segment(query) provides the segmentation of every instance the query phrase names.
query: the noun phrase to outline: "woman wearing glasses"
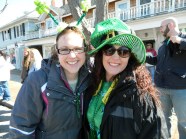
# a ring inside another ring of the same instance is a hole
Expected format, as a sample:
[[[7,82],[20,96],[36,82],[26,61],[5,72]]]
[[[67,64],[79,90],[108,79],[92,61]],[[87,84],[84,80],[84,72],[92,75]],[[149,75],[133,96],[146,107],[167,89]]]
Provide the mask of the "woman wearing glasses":
[[[77,27],[66,27],[63,31],[58,34],[56,40],[57,58],[55,53],[50,60],[42,60],[42,66],[40,70],[31,73],[23,85],[17,97],[12,113],[10,123],[10,138],[18,139],[78,139],[78,135],[82,125],[82,112],[83,102],[82,100],[84,92],[88,86],[89,73],[84,64],[86,59],[85,50],[86,47],[84,35],[82,33]]]
[[[145,62],[145,48],[142,42],[131,30],[127,25],[117,18],[111,18],[102,22],[101,22],[96,25],[95,30],[91,36],[91,43],[95,49],[89,52],[89,54],[95,54],[95,59],[92,71],[92,85],[85,95],[84,116],[84,138],[91,139],[158,139],[162,138],[167,139],[167,130],[165,125],[161,121],[165,118],[161,114],[159,99],[157,96],[157,91],[152,84],[152,81],[149,74],[144,65],[141,64]],[[163,133],[159,133],[161,129]]]

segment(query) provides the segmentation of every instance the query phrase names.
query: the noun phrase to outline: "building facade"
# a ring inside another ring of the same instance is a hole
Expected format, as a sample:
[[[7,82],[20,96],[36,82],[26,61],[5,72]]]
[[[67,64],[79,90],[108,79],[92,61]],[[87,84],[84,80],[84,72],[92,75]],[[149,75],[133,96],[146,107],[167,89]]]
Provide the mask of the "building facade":
[[[108,9],[108,17],[118,17],[134,29],[136,33],[144,42],[144,43],[151,42],[154,46],[156,50],[158,49],[164,39],[162,35],[160,34],[159,29],[162,20],[168,17],[174,16],[177,19],[179,24],[180,30],[186,32],[186,0],[109,0]],[[41,53],[44,59],[50,57],[51,53],[55,43],[55,39],[57,32],[57,26],[47,14],[42,14],[36,19],[31,19],[27,17],[23,17],[14,21],[7,25],[0,28],[0,49],[5,49],[10,52],[14,47],[16,54],[16,59],[18,63],[16,64],[16,68],[21,69],[21,62],[20,64],[22,54],[21,53],[24,47],[37,48]],[[62,5],[59,9],[55,5],[54,1],[50,7],[50,12],[53,14],[57,21],[62,21],[68,23],[75,22],[70,12],[67,0],[62,0]],[[95,0],[91,0],[91,6],[87,14],[86,18],[88,23],[90,27],[94,27],[95,16],[96,10]]]

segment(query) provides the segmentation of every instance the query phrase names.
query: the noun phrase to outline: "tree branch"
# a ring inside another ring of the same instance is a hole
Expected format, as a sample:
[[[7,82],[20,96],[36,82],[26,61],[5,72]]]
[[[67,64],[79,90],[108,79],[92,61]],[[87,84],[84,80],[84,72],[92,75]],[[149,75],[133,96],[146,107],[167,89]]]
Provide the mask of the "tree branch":
[[[68,4],[72,15],[74,19],[78,21],[78,20],[81,16],[83,13],[80,8],[79,4],[79,0],[68,0]],[[90,37],[91,33],[89,29],[88,28],[88,24],[86,19],[85,18],[83,19],[81,25],[82,23],[83,30],[87,40],[88,42],[90,39]]]

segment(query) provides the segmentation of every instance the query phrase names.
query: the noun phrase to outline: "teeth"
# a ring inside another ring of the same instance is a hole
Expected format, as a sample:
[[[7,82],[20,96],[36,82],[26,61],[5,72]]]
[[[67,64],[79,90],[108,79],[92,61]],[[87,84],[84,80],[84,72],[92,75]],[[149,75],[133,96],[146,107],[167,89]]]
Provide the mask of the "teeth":
[[[119,64],[114,63],[110,63],[111,66],[118,66]]]
[[[77,63],[77,61],[73,61],[75,62],[67,62],[68,64],[73,65]]]

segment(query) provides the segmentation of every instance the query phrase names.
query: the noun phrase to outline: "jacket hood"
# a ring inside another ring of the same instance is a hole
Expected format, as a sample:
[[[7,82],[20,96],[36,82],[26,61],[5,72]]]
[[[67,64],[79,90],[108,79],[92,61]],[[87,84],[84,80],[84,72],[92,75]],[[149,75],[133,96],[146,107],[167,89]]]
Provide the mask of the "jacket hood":
[[[51,59],[43,59],[41,63],[41,69],[45,71],[47,73],[49,73],[52,63],[56,63],[57,65],[57,62]]]

